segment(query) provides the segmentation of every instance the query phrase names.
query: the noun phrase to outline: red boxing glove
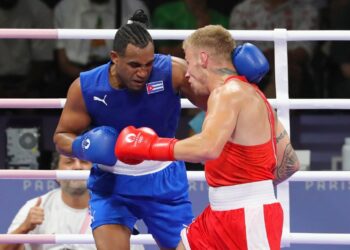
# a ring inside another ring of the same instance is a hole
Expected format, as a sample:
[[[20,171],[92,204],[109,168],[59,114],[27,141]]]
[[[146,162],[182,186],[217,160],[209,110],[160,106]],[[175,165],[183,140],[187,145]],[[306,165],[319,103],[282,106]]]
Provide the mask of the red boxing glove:
[[[132,164],[132,162],[139,160],[154,160],[165,161],[174,160],[174,146],[177,140],[174,138],[159,138],[158,136],[152,129],[143,127],[138,129],[132,126],[128,126],[122,130],[119,136],[115,145],[115,154],[119,160],[126,162],[124,163]]]

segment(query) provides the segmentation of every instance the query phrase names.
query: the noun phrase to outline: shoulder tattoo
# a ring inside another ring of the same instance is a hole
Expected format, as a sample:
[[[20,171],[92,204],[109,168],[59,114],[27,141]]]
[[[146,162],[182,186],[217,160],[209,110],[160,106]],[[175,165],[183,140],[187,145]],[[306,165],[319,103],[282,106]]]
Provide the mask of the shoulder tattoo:
[[[227,68],[220,68],[216,70],[218,71],[217,72],[222,75],[229,75],[236,74],[237,72]]]
[[[277,143],[281,140],[286,136],[287,136],[287,132],[288,131],[284,130],[276,137],[276,141]]]

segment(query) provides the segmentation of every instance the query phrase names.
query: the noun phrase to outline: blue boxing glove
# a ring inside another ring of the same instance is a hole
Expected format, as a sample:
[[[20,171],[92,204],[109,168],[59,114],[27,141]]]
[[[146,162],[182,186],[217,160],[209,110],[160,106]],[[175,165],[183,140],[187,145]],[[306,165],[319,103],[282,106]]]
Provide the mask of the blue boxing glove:
[[[114,153],[114,149],[117,138],[119,134],[114,128],[107,126],[100,126],[88,131],[81,135],[76,137],[72,144],[72,151],[74,156],[80,159],[96,163],[105,165],[112,166],[116,163],[117,159]]]
[[[244,43],[244,44],[236,47],[233,52],[232,58],[233,64],[236,69],[238,74],[246,77],[249,82],[254,83],[259,83],[264,76],[266,75],[269,70],[269,63],[267,59],[261,51],[261,50],[254,45],[250,43]]]

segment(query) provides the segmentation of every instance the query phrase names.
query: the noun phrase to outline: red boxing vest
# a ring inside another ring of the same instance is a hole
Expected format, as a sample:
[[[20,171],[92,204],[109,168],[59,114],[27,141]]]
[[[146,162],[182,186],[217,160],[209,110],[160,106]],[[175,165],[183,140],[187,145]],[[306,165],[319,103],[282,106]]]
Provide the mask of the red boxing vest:
[[[274,180],[274,170],[276,166],[276,142],[274,118],[273,111],[271,106],[262,92],[258,89],[257,85],[253,85],[264,101],[268,110],[268,116],[271,127],[271,136],[270,140],[262,144],[250,146],[241,145],[230,142],[226,143],[219,157],[213,160],[208,160],[205,164],[205,174],[208,184],[213,187],[228,186],[252,182],[264,180]],[[225,80],[225,84],[229,80],[235,78],[248,83],[245,77],[239,76],[230,76]]]

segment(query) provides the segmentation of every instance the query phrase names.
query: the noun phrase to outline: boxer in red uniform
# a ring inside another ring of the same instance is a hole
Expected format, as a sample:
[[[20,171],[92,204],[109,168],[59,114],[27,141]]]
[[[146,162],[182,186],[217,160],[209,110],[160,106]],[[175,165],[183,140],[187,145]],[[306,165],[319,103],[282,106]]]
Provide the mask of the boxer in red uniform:
[[[182,242],[177,249],[280,249],[283,221],[283,211],[274,194],[274,186],[288,178],[299,169],[299,161],[291,145],[289,136],[265,97],[255,85],[248,82],[245,77],[239,75],[231,61],[230,53],[235,47],[235,42],[229,32],[220,26],[210,25],[193,32],[185,41],[183,45],[188,65],[187,74],[191,86],[196,93],[209,95],[205,119],[203,125],[202,132],[183,140],[177,140],[173,138],[160,138],[149,128],[126,127],[120,134],[114,149],[118,159],[155,160],[184,160],[190,162],[205,162],[205,174],[209,187],[209,198],[210,204],[195,221],[182,231]],[[243,69],[255,68],[247,64]],[[233,64],[240,65],[239,61]]]

